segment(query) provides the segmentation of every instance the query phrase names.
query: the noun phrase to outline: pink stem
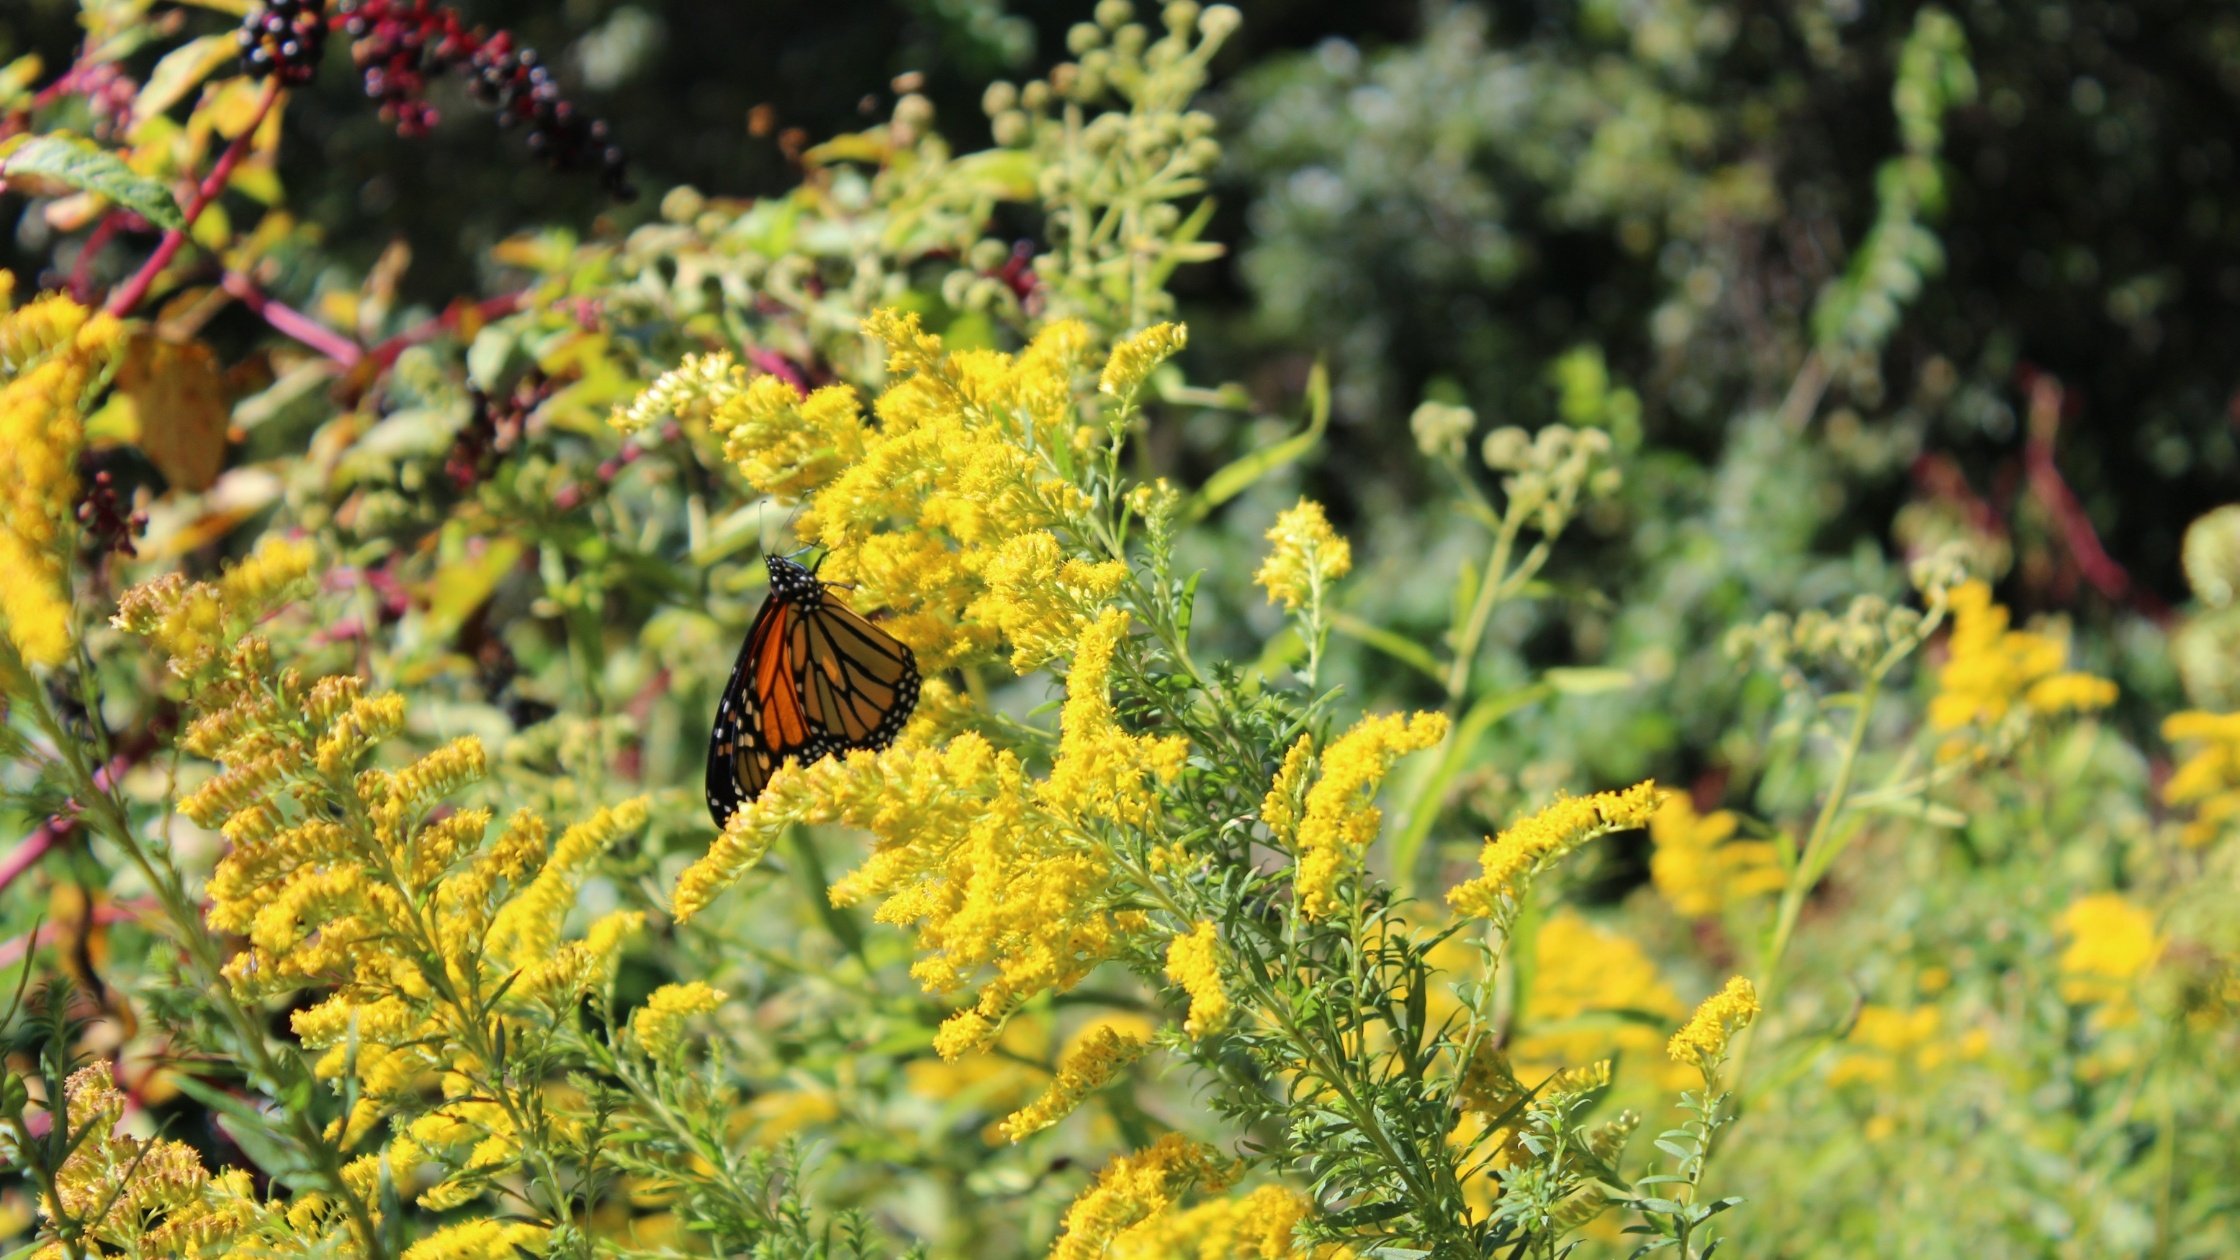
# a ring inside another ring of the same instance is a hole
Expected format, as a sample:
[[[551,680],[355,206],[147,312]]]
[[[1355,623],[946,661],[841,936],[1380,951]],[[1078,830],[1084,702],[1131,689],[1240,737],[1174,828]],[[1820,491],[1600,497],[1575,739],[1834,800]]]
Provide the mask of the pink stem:
[[[182,227],[168,230],[141,268],[113,295],[106,310],[119,317],[129,314],[142,300],[160,272],[168,265],[188,239],[188,233],[203,211],[219,195],[281,93],[281,82],[276,78],[268,82],[251,120],[226,148],[198,187],[185,212]]]
[[[102,218],[84,244],[72,270],[70,288],[72,295],[81,305],[91,304],[91,266],[96,257],[118,229],[122,216],[118,213],[111,213]]]
[[[750,347],[745,351],[749,361],[766,373],[778,377],[792,387],[797,394],[806,395],[809,391],[806,381],[798,368],[782,355],[765,348]]]
[[[369,353],[379,367],[387,369],[408,347],[430,340],[459,324],[463,307],[455,304],[442,313],[389,338],[373,348]],[[486,321],[496,319],[517,312],[524,304],[527,293],[512,293],[486,299],[472,306],[479,320]]]
[[[75,824],[69,818],[51,817],[0,862],[0,892],[4,890],[31,868],[74,830]]]
[[[2064,399],[2063,386],[2050,375],[2036,373],[2029,383],[2029,435],[2023,452],[2030,488],[2053,518],[2081,576],[2104,596],[2119,603],[2127,601],[2150,616],[2161,617],[2166,611],[2161,602],[2145,590],[2134,590],[2128,572],[2106,551],[2089,516],[2059,470],[2054,450]]]
[[[365,353],[355,341],[321,324],[311,317],[263,293],[248,276],[230,270],[222,277],[221,284],[225,291],[235,297],[277,331],[322,354],[345,368],[355,367]]]

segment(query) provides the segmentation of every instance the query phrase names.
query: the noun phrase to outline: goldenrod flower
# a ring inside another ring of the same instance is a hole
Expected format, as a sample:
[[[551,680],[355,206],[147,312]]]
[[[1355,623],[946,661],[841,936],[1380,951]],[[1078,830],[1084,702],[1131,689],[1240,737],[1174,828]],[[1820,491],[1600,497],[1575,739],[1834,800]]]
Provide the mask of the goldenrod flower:
[[[609,422],[624,433],[633,433],[671,416],[690,425],[709,426],[715,411],[748,389],[746,373],[727,352],[702,355],[687,355],[677,367],[661,375],[627,405],[615,408]],[[766,376],[770,380],[784,389],[783,383]]]
[[[1686,1010],[1646,950],[1632,937],[1599,925],[1567,905],[1546,916],[1534,937],[1531,974],[1519,1001],[1518,1029],[1507,1048],[1518,1080],[1536,1086],[1556,1072],[1618,1058],[1630,1064],[1650,1062],[1663,1040],[1643,1015],[1676,1021]],[[1669,1086],[1685,1073],[1658,1074],[1657,1084]],[[1622,1011],[1635,1018],[1611,1018]]]
[[[1956,1051],[1968,1058],[1968,1041],[1956,1044],[1944,1036],[1941,1011],[1932,1004],[1903,1009],[1869,1003],[1861,1007],[1844,1042],[1845,1049],[1831,1061],[1826,1081],[1832,1087],[1860,1084],[1879,1089],[1904,1084],[1909,1088],[1923,1074],[1945,1064]]]
[[[2187,710],[2170,715],[2162,725],[2163,738],[2174,744],[2197,744],[2179,763],[2161,789],[2163,801],[2174,809],[2193,806],[2193,814],[2180,833],[2187,846],[2203,847],[2230,831],[2240,816],[2240,715]]]
[[[1447,902],[1460,914],[1491,918],[1501,915],[1505,902],[1513,902],[1533,875],[1588,841],[1613,832],[1642,828],[1652,821],[1661,793],[1651,780],[1622,791],[1607,791],[1580,798],[1563,797],[1487,841],[1480,855],[1482,874],[1448,891]]]
[[[2068,651],[2064,641],[2048,634],[2010,629],[2008,610],[1992,601],[1989,585],[1977,578],[1952,589],[1949,597],[1953,620],[1948,659],[1938,672],[1939,690],[1929,709],[1930,725],[1940,730],[1998,723],[2018,707],[2040,717],[2099,709],[2115,702],[2115,684],[2086,673],[2062,671]]]
[[[524,1222],[504,1222],[493,1220],[469,1220],[445,1226],[414,1244],[403,1253],[403,1260],[514,1260],[524,1249],[532,1254],[551,1232],[548,1228]]]
[[[2069,1003],[2102,1005],[2102,1023],[2112,1026],[2128,1023],[2134,1016],[2133,997],[2135,980],[2159,959],[2164,944],[2150,912],[2118,893],[2086,895],[2073,901],[2056,920],[2056,928],[2067,943],[2058,961],[2060,996]]]
[[[651,993],[643,1006],[633,1013],[629,1026],[641,1049],[654,1060],[665,1059],[677,1045],[685,1019],[691,1015],[708,1013],[717,1009],[725,995],[702,981],[664,984]]]
[[[1062,1058],[1053,1081],[1040,1097],[1002,1121],[999,1130],[1013,1143],[1053,1125],[1072,1113],[1088,1095],[1110,1082],[1121,1069],[1143,1056],[1148,1047],[1142,1036],[1111,1024],[1093,1026],[1084,1038]]]
[[[1320,776],[1306,792],[1303,812],[1297,825],[1295,895],[1301,913],[1310,918],[1322,918],[1336,910],[1338,882],[1376,837],[1382,824],[1382,812],[1371,803],[1385,775],[1400,756],[1435,746],[1447,736],[1447,720],[1441,713],[1425,712],[1407,716],[1395,714],[1366,717],[1334,741],[1320,758]]]
[[[71,519],[78,492],[76,462],[84,437],[84,404],[113,361],[120,342],[121,326],[111,315],[94,313],[61,295],[49,295],[11,312],[0,312],[0,457],[8,471],[0,492],[0,614],[15,650],[29,663],[54,666],[70,648],[69,594],[64,584]]]
[[[1289,748],[1262,804],[1261,818],[1279,844],[1290,845],[1296,840],[1300,794],[1305,784],[1315,751],[1312,735],[1302,734]]]
[[[1182,1194],[1194,1185],[1214,1190],[1226,1185],[1232,1171],[1221,1166],[1212,1149],[1171,1132],[1149,1148],[1114,1159],[1064,1214],[1062,1235],[1049,1253],[1051,1260],[1091,1260],[1108,1255],[1118,1239],[1133,1226],[1168,1213]]]
[[[1750,1026],[1760,1012],[1756,991],[1750,981],[1740,976],[1730,979],[1721,991],[1704,1001],[1672,1038],[1668,1046],[1668,1055],[1676,1063],[1693,1065],[1709,1079],[1723,1060],[1732,1035]]]
[[[1320,504],[1304,498],[1280,515],[1265,537],[1274,545],[1253,580],[1268,591],[1269,602],[1280,602],[1290,611],[1319,601],[1327,586],[1350,571],[1352,562],[1350,544],[1333,530]]]
[[[1114,348],[1099,378],[1099,388],[1102,393],[1124,400],[1131,399],[1156,367],[1187,345],[1187,329],[1178,324],[1161,323],[1142,330],[1120,341]]]
[[[1301,1255],[1327,1260],[1349,1253],[1339,1245],[1326,1244],[1308,1249],[1299,1235],[1299,1226],[1315,1213],[1311,1201],[1299,1192],[1280,1185],[1264,1185],[1240,1196],[1216,1199],[1148,1219],[1119,1233],[1105,1254],[1112,1260],[1273,1260]]]
[[[1699,815],[1685,792],[1666,794],[1652,816],[1649,828],[1653,847],[1649,869],[1656,888],[1679,913],[1698,918],[1719,914],[1725,907],[1783,890],[1787,880],[1774,845],[1765,841],[1735,841],[1737,816],[1727,809]]]
[[[1165,975],[1185,990],[1191,1002],[1183,1030],[1193,1037],[1201,1037],[1218,1030],[1227,1019],[1230,1009],[1230,1000],[1222,984],[1220,944],[1216,925],[1209,921],[1199,923],[1189,932],[1176,935],[1170,942],[1165,962]]]

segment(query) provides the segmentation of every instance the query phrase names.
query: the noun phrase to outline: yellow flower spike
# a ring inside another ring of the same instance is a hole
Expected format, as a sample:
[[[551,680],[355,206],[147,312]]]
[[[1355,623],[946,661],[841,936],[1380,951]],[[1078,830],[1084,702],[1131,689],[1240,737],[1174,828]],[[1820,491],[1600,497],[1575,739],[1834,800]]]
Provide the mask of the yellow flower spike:
[[[1395,714],[1366,717],[1331,743],[1320,759],[1320,776],[1306,792],[1303,812],[1297,827],[1295,894],[1301,913],[1309,918],[1324,918],[1337,908],[1337,887],[1342,876],[1360,862],[1361,855],[1377,835],[1382,822],[1382,812],[1371,803],[1386,774],[1401,755],[1434,747],[1445,738],[1449,724],[1442,713],[1425,712],[1407,716]]]
[[[1288,750],[1262,804],[1261,818],[1279,845],[1290,845],[1296,840],[1299,801],[1315,752],[1312,735],[1302,734]]]
[[[1054,1125],[1072,1113],[1089,1095],[1109,1083],[1124,1068],[1143,1056],[1149,1046],[1136,1034],[1107,1024],[1097,1026],[1060,1061],[1055,1078],[1040,1097],[999,1123],[999,1131],[1013,1144]]]
[[[1352,563],[1350,544],[1333,530],[1320,504],[1304,498],[1280,515],[1265,537],[1274,545],[1253,580],[1268,592],[1269,603],[1279,602],[1294,611],[1318,597],[1327,586],[1350,571]]]
[[[321,774],[340,779],[353,772],[359,759],[373,747],[403,729],[406,705],[403,696],[392,694],[356,700],[319,739],[314,751],[314,760]]]
[[[1928,715],[1931,726],[1941,731],[1998,723],[2018,707],[2040,716],[2092,711],[2113,704],[2117,694],[2114,683],[2089,674],[2062,671],[2068,648],[2063,640],[2040,632],[2011,630],[2009,610],[1993,602],[1989,585],[1978,578],[1954,587],[1948,597],[1953,620],[1948,659],[1938,672],[1938,694],[1932,699]]]
[[[700,427],[710,425],[715,412],[749,388],[745,370],[728,353],[718,352],[704,355],[687,355],[678,367],[662,374],[626,406],[618,406],[609,416],[610,425],[625,433],[634,433],[669,417]]]
[[[1309,1249],[1299,1235],[1299,1226],[1314,1214],[1312,1202],[1299,1192],[1280,1185],[1263,1185],[1241,1196],[1211,1200],[1180,1211],[1163,1214],[1126,1229],[1115,1237],[1106,1255],[1111,1260],[1175,1260],[1179,1258],[1269,1258],[1305,1256],[1318,1260],[1339,1260],[1354,1253],[1332,1243]]]
[[[1667,793],[1650,819],[1652,881],[1660,894],[1681,914],[1696,918],[1713,916],[1732,905],[1781,891],[1787,883],[1775,848],[1770,842],[1733,840],[1738,820],[1732,811],[1720,810],[1700,815],[1684,792]]]
[[[718,1008],[725,996],[721,991],[699,981],[663,984],[650,994],[643,1005],[632,1014],[629,1026],[631,1034],[647,1057],[657,1060],[667,1059],[679,1043],[685,1021],[690,1016],[712,1012]]]
[[[1222,1189],[1233,1177],[1233,1171],[1222,1166],[1213,1149],[1170,1132],[1151,1147],[1114,1159],[1063,1216],[1063,1232],[1049,1253],[1050,1260],[1090,1260],[1110,1255],[1112,1246],[1132,1227],[1170,1212],[1181,1195],[1194,1185],[1206,1189]]]
[[[9,638],[26,663],[53,666],[65,659],[72,642],[66,575],[70,558],[67,545],[78,491],[76,463],[84,438],[83,405],[91,388],[111,365],[120,342],[121,326],[108,314],[96,314],[61,295],[51,295],[0,316],[0,456],[10,473],[0,491],[0,574],[0,616]]]
[[[1668,1045],[1668,1055],[1676,1063],[1695,1066],[1709,1081],[1723,1060],[1732,1035],[1750,1026],[1760,1012],[1755,988],[1747,978],[1735,977],[1729,980],[1720,992],[1705,1000],[1675,1034]]]
[[[235,619],[253,621],[290,597],[296,587],[310,576],[318,558],[316,547],[309,540],[276,538],[268,535],[261,540],[253,552],[222,574],[217,583],[220,601]]]
[[[2162,737],[2171,744],[2195,745],[2181,757],[2162,789],[2162,800],[2174,810],[2191,807],[2193,815],[2181,828],[2181,840],[2190,847],[2204,847],[2230,832],[2240,820],[2240,714],[2187,711],[2171,714],[2162,725]]]
[[[406,1249],[402,1260],[512,1260],[521,1253],[539,1254],[539,1245],[552,1233],[547,1227],[521,1222],[503,1222],[495,1220],[470,1220],[444,1226]]]
[[[1183,988],[1190,1000],[1189,1012],[1183,1030],[1195,1038],[1215,1032],[1226,1022],[1231,1004],[1221,980],[1221,952],[1216,924],[1201,921],[1190,932],[1176,935],[1170,943],[1165,964],[1165,975]]]
[[[1133,829],[1146,829],[1157,811],[1157,795],[1152,782],[1172,782],[1179,774],[1189,751],[1187,741],[1180,736],[1130,736],[1118,726],[1109,698],[1109,680],[1114,655],[1128,627],[1129,615],[1118,608],[1107,609],[1080,634],[1066,681],[1067,699],[1060,718],[1061,737],[1057,758],[1047,781],[1036,788],[1038,804],[1083,826],[1096,819]]]
[[[1180,351],[1187,343],[1187,328],[1179,324],[1161,323],[1142,330],[1124,339],[1115,346],[1100,376],[1099,391],[1126,402],[1132,399],[1143,383],[1160,364]]]
[[[2118,893],[2102,893],[2077,898],[2059,915],[2054,926],[2066,943],[2057,964],[2060,994],[2066,1003],[2101,1006],[2098,1018],[2103,1027],[2123,1026],[2135,1018],[2134,986],[2138,978],[2160,958],[2164,944],[2151,912]]]
[[[1650,780],[1621,791],[1607,791],[1580,798],[1563,797],[1487,841],[1480,855],[1481,875],[1451,889],[1446,900],[1459,914],[1494,919],[1520,896],[1532,875],[1589,841],[1610,833],[1648,827],[1659,805],[1660,789]]]

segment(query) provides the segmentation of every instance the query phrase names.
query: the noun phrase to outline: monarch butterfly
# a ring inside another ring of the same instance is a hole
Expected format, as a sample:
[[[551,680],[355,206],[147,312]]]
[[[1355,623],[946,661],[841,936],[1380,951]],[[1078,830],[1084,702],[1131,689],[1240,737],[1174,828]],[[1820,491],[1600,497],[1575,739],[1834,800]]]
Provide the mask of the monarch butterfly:
[[[766,557],[770,592],[750,628],[718,706],[711,734],[706,776],[706,800],[719,829],[740,806],[759,795],[776,769],[790,757],[806,763],[849,750],[885,748],[896,737],[918,700],[921,677],[909,648],[834,599],[812,570],[784,557]]]

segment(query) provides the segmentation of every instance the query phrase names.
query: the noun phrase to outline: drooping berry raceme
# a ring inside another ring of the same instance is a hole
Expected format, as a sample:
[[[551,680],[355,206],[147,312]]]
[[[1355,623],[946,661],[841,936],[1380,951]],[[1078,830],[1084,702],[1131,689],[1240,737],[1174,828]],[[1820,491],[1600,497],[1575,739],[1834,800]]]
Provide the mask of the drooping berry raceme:
[[[313,80],[328,30],[325,0],[271,0],[249,13],[237,33],[244,73],[259,81],[276,73],[284,84],[301,85]]]
[[[438,120],[438,110],[426,97],[431,80],[449,71],[465,76],[471,96],[494,109],[501,127],[525,126],[529,150],[555,170],[597,170],[602,183],[616,198],[628,199],[636,195],[627,178],[625,156],[604,122],[587,116],[562,97],[559,85],[533,49],[518,46],[508,32],[487,33],[468,27],[455,10],[430,0],[341,0],[331,18],[325,0],[267,0],[246,17],[238,34],[245,73],[260,79],[276,74],[284,84],[299,85],[311,81],[329,27],[339,27],[350,41],[351,53],[366,93],[402,137],[424,136]]]
[[[467,27],[454,10],[427,0],[342,0],[338,15],[367,92],[403,136],[423,135],[437,119],[437,110],[424,98],[430,79],[449,70],[466,76],[471,96],[495,109],[500,126],[526,125],[530,150],[555,170],[599,169],[602,184],[619,199],[635,196],[626,176],[626,158],[604,122],[587,117],[562,97],[558,85],[533,49],[517,46],[508,32],[488,34]]]

